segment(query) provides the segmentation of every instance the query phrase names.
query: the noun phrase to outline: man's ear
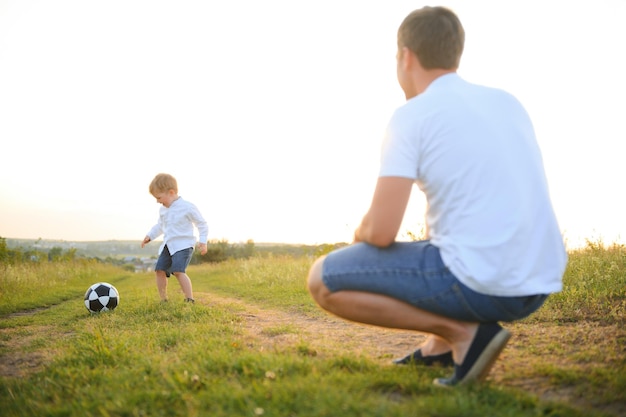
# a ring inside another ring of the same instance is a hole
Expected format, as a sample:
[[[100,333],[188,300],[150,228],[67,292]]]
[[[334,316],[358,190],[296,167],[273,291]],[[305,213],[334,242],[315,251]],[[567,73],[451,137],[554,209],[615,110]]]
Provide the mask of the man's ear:
[[[399,51],[401,60],[400,62],[404,71],[409,72],[414,69],[415,69],[415,65],[419,65],[419,60],[415,53],[406,47],[401,47],[403,48]]]

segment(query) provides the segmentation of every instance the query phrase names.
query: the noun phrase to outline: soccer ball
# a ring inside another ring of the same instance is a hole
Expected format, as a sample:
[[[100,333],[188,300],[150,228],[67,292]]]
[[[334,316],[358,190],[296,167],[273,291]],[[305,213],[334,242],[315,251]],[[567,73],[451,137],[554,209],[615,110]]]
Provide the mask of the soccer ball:
[[[86,292],[84,298],[84,302],[87,310],[94,314],[103,311],[115,310],[119,302],[119,294],[116,288],[111,284],[104,282],[100,282],[90,286]]]

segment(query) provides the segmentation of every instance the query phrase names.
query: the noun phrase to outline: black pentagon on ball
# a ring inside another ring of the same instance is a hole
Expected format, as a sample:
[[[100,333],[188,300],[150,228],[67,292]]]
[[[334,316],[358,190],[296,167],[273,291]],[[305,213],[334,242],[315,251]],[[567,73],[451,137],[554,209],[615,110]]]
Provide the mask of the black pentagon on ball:
[[[110,292],[110,288],[109,286],[103,285],[102,284],[95,288],[95,292],[97,293],[99,297],[104,296],[109,296]]]
[[[118,302],[118,298],[116,297],[110,297],[106,307],[110,310],[114,309],[117,306]]]
[[[93,300],[89,301],[89,310],[94,311],[98,311],[102,310],[103,307],[98,298],[97,300]]]

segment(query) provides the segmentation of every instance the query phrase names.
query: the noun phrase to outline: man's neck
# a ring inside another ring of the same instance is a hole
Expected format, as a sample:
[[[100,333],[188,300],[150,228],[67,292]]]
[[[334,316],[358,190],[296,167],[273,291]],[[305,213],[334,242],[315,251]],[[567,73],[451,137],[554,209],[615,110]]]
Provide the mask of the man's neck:
[[[415,78],[415,82],[417,94],[418,95],[424,92],[433,81],[444,75],[452,73],[456,73],[456,69],[444,69],[439,68],[435,69],[424,70],[420,71]]]

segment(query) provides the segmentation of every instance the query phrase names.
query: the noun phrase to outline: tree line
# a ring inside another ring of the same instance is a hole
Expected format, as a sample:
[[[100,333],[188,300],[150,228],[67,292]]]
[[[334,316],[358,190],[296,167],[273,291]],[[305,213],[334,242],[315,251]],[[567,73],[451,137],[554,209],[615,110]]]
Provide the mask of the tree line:
[[[155,251],[145,252],[149,257],[133,254],[125,257],[119,252],[123,252],[133,243],[121,242],[115,249],[115,242],[105,242],[109,247],[110,255],[104,249],[105,243],[101,242],[86,243],[82,241],[78,243],[79,248],[68,246],[68,242],[61,242],[65,247],[53,243],[51,247],[43,247],[42,243],[48,243],[40,239],[32,241],[12,239],[12,248],[7,243],[7,238],[0,237],[0,264],[34,263],[51,262],[69,262],[77,260],[92,260],[131,268],[132,264],[141,260],[150,259],[157,260]],[[207,254],[201,255],[198,250],[193,253],[192,264],[213,263],[221,262],[231,259],[246,259],[256,256],[289,256],[298,257],[302,256],[317,257],[345,245],[345,243],[311,245],[297,244],[262,244],[258,245],[251,239],[243,243],[230,243],[227,239],[209,241],[207,245]]]
[[[43,248],[36,245],[26,246],[9,247],[6,238],[0,236],[0,264],[38,263],[47,262],[68,262],[80,259],[86,259],[119,265],[123,265],[129,261],[122,257],[109,255],[104,257],[100,256],[89,256],[82,253],[76,248],[64,248],[60,246],[53,246],[50,248]],[[202,255],[196,250],[192,259],[192,263],[210,263],[220,262],[230,259],[239,259],[252,257],[255,253],[255,244],[251,239],[244,244],[232,244],[225,240],[209,242],[207,246],[207,253]],[[152,254],[152,257],[156,259],[156,255]]]

